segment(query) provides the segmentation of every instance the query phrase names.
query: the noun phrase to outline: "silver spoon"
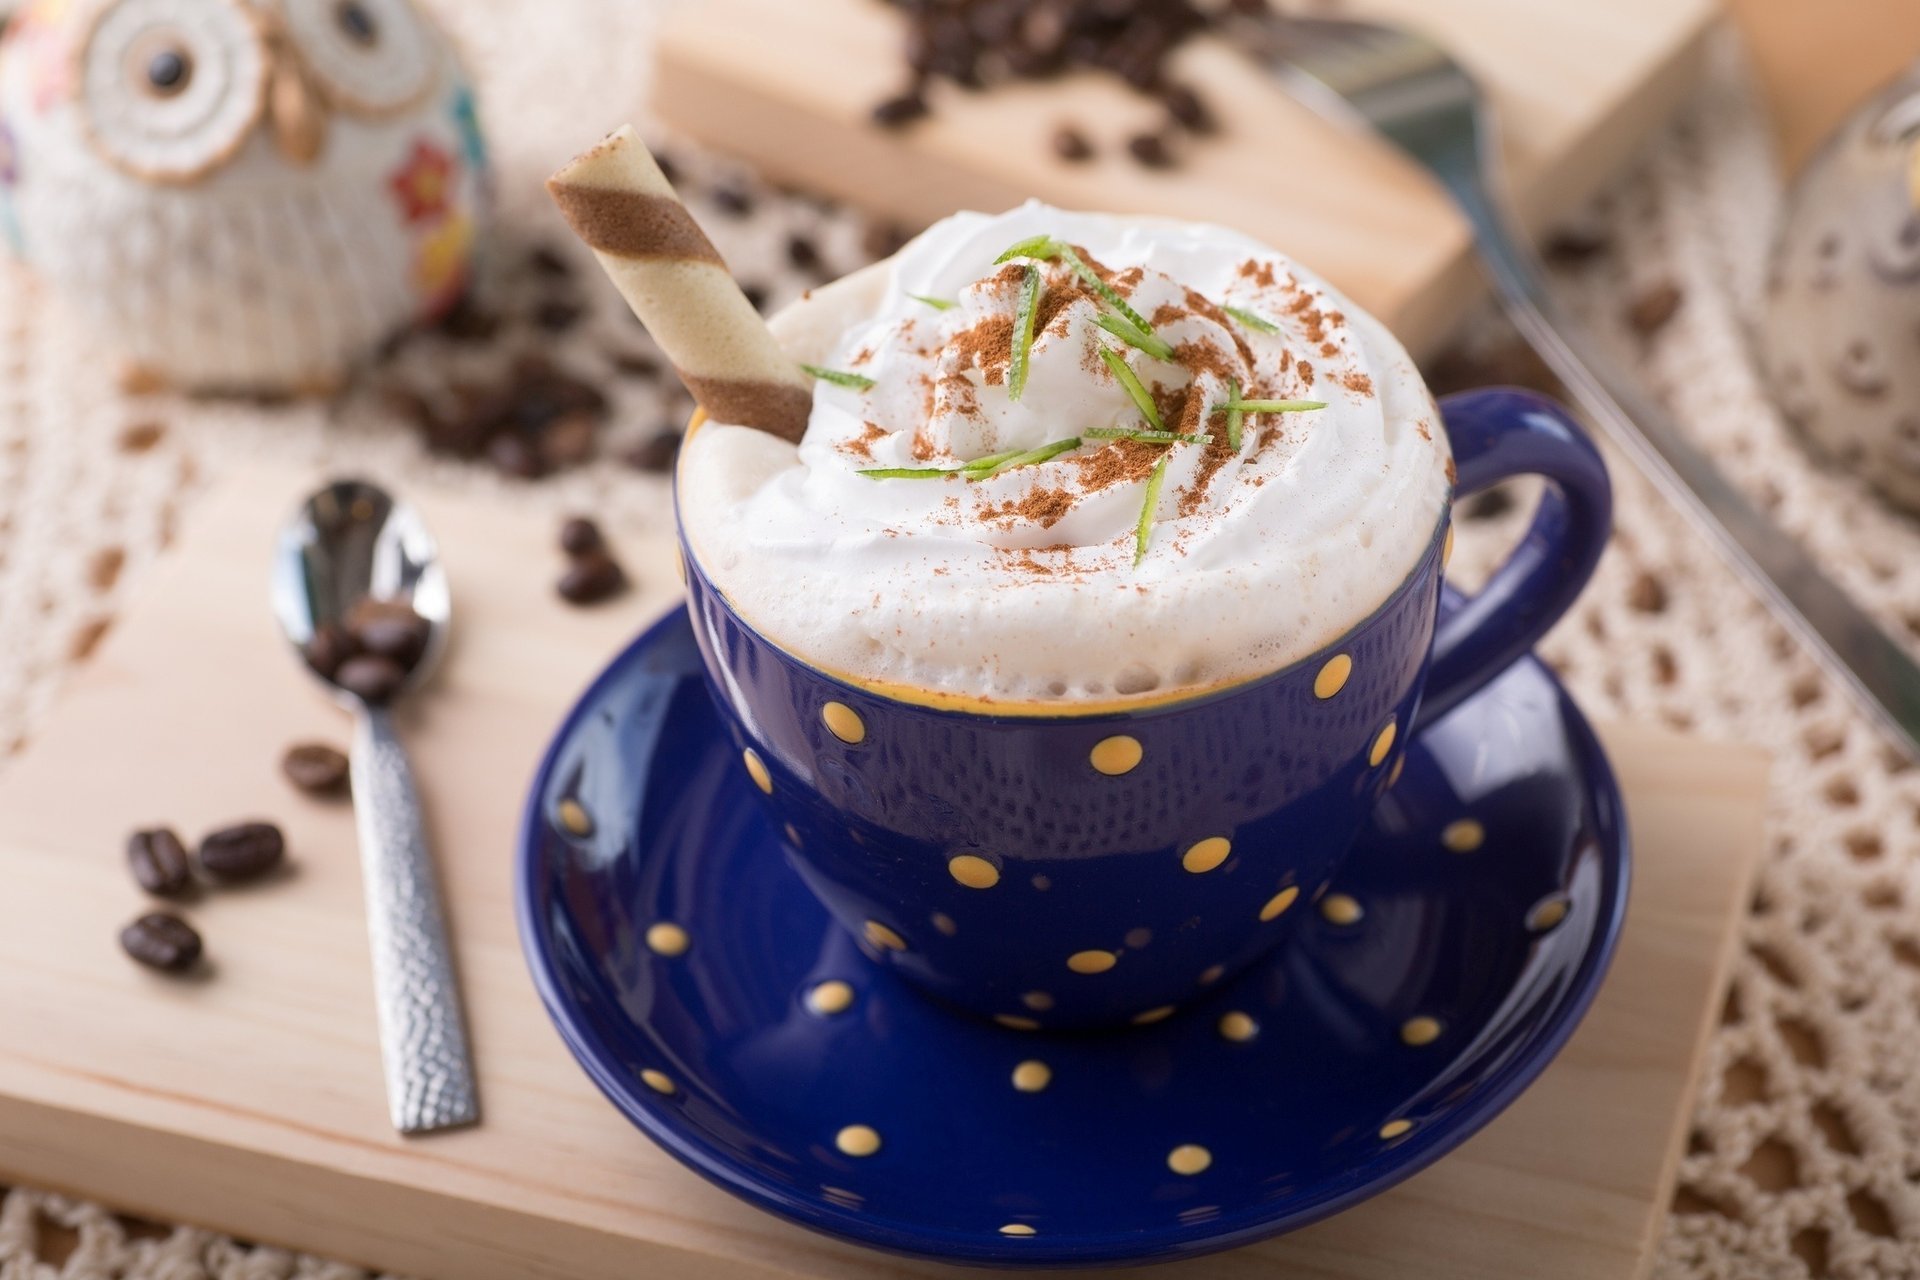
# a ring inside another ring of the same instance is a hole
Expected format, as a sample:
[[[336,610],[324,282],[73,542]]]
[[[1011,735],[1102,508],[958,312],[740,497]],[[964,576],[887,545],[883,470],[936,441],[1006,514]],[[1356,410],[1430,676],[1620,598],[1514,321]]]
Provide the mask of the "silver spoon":
[[[390,704],[429,677],[447,643],[451,600],[435,543],[414,510],[369,482],[339,479],[318,491],[295,513],[279,535],[271,581],[273,608],[303,667],[355,716],[350,775],[361,855],[383,1061],[392,1124],[401,1133],[419,1133],[468,1124],[479,1118],[470,1048],[432,855],[426,840],[412,771],[391,720]],[[307,647],[324,624],[339,624],[353,604],[367,597],[407,603],[429,624],[428,643],[397,693],[376,706],[317,672],[306,659]]]

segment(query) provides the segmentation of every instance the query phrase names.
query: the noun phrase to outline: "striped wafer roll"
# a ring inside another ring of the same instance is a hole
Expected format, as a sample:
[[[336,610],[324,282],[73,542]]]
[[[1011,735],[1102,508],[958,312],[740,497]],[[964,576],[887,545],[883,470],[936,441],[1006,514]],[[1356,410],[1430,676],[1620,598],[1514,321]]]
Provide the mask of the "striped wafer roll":
[[[548,179],[548,191],[575,232],[592,250],[633,311],[657,341],[694,397],[714,420],[754,427],[797,443],[806,428],[813,396],[808,378],[780,346],[630,125],[621,128]]]

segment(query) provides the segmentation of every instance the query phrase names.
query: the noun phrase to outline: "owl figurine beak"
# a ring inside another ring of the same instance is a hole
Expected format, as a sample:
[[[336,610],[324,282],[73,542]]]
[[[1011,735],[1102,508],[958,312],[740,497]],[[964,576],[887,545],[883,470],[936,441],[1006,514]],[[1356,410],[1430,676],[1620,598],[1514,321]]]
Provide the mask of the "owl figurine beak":
[[[329,112],[299,56],[284,39],[270,40],[270,62],[266,92],[266,123],[276,147],[289,162],[302,167],[310,166],[322,153],[327,136]]]

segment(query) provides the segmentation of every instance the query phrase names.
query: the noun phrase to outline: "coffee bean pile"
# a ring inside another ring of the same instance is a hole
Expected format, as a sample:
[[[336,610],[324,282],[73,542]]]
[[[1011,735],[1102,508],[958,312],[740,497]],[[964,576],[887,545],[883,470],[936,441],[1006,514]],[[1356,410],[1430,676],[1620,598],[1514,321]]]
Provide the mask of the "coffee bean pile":
[[[569,564],[555,587],[561,598],[574,605],[591,605],[610,599],[624,592],[629,584],[629,579],[594,520],[584,517],[574,517],[565,522],[560,530],[559,545]]]
[[[372,706],[380,706],[391,700],[425,652],[431,635],[430,624],[404,601],[364,598],[355,603],[340,622],[321,623],[303,650],[313,671],[353,693]]]
[[[1164,106],[1164,124],[1129,138],[1125,150],[1135,162],[1154,169],[1175,165],[1180,137],[1213,132],[1216,119],[1203,98],[1190,86],[1170,78],[1169,57],[1186,40],[1217,25],[1230,13],[1262,14],[1267,0],[1219,0],[1209,4],[1178,0],[884,0],[908,16],[904,55],[909,74],[906,88],[875,106],[871,118],[882,127],[900,128],[930,113],[927,86],[940,79],[974,91],[1008,79],[1045,80],[1073,70],[1095,69],[1111,73]],[[1096,149],[1083,131],[1068,123],[1053,132],[1053,151],[1064,162],[1079,163],[1095,157]]]
[[[202,885],[233,885],[261,879],[284,862],[285,840],[279,828],[268,822],[248,821],[207,833],[191,856],[172,828],[160,827],[136,831],[126,841],[127,866],[139,887],[152,896],[182,901],[196,894]],[[163,972],[183,973],[195,968],[204,951],[200,934],[176,912],[151,910],[122,928],[118,939],[123,950],[138,963]]]

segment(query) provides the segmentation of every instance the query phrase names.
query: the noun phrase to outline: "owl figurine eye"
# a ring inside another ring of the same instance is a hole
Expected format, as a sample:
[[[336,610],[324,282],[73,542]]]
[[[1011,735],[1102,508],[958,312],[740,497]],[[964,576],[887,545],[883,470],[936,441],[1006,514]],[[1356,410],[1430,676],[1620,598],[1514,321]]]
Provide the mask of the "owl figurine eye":
[[[367,118],[397,114],[418,102],[433,86],[440,63],[436,34],[424,23],[407,0],[285,0],[284,22],[298,51],[325,90],[329,102],[338,109]]]
[[[101,10],[83,39],[79,61],[79,107],[88,138],[104,158],[126,172],[155,182],[188,182],[218,166],[239,148],[260,117],[268,68],[265,48],[253,16],[235,0],[121,0]]]

